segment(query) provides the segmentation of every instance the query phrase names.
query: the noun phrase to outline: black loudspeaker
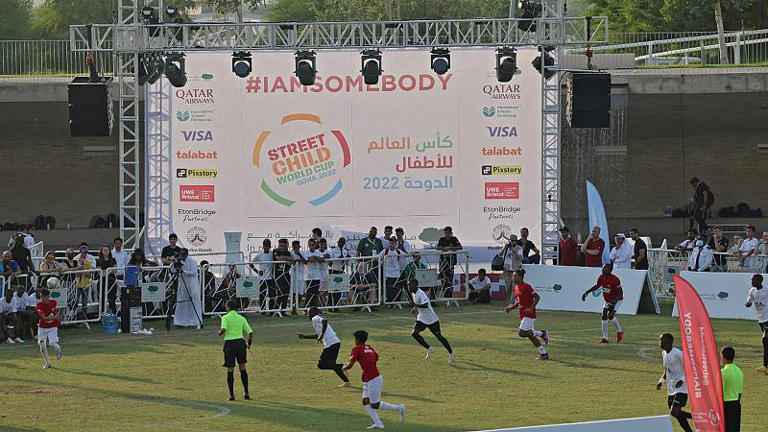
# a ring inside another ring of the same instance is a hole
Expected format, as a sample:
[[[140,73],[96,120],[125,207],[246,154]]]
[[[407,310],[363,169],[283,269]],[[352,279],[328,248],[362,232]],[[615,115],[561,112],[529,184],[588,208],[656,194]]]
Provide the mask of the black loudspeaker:
[[[602,128],[610,126],[611,88],[611,78],[609,73],[581,73],[575,72],[568,74],[566,82],[566,117],[570,126],[574,128]]]
[[[68,85],[69,120],[71,136],[110,136],[114,122],[111,91],[112,77],[99,82],[90,82],[89,77],[77,77]]]
[[[131,334],[131,328],[130,309],[133,307],[142,307],[141,296],[141,287],[129,287],[123,286],[120,290],[120,301],[121,305],[120,309],[121,329],[122,333],[127,334]]]

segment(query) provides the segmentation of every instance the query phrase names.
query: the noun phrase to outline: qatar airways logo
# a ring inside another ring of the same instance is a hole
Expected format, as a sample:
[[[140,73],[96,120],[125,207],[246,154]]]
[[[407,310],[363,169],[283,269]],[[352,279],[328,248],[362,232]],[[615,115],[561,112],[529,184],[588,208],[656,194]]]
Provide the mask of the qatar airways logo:
[[[214,103],[214,89],[192,88],[182,88],[175,91],[176,98],[189,105],[212,104]]]
[[[447,91],[452,74],[439,75],[425,74],[411,74],[395,75],[383,74],[378,85],[365,85],[362,76],[344,76],[332,75],[325,77],[317,76],[313,86],[303,86],[297,77],[267,76],[251,76],[245,82],[246,92],[250,94],[269,93],[285,93],[310,92],[314,93],[327,92],[333,93],[392,92],[412,92]]]

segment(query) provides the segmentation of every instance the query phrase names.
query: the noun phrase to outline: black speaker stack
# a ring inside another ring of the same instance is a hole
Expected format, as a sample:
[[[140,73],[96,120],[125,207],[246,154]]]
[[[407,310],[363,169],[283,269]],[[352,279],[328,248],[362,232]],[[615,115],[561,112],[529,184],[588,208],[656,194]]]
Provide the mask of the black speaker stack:
[[[94,83],[87,77],[76,77],[68,86],[69,120],[71,136],[110,136],[114,124],[114,120],[111,88],[113,80],[112,78],[102,79]]]
[[[566,78],[566,115],[569,126],[573,128],[604,128],[610,126],[611,90],[611,77],[609,73],[601,72],[574,72],[568,74]]]

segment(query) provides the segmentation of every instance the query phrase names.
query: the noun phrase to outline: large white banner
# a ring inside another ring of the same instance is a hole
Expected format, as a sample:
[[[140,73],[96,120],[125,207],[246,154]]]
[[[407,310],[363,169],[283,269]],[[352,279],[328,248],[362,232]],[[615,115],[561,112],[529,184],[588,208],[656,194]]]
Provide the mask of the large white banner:
[[[259,250],[263,239],[307,239],[313,227],[321,227],[326,238],[334,239],[344,231],[365,234],[372,225],[378,227],[380,236],[385,225],[402,226],[410,242],[418,247],[436,242],[444,225],[453,225],[455,235],[467,246],[498,247],[523,226],[529,227],[532,241],[541,244],[541,76],[530,64],[537,53],[535,49],[519,49],[517,59],[520,72],[508,84],[496,81],[494,51],[487,49],[452,49],[450,72],[440,77],[429,69],[429,51],[421,49],[384,50],[379,84],[365,85],[359,71],[361,58],[358,51],[321,51],[317,57],[318,78],[312,87],[301,86],[294,74],[293,52],[260,52],[253,55],[253,73],[244,80],[232,74],[230,53],[189,53],[186,60],[187,86],[171,90],[171,100],[172,229],[194,254],[224,250],[223,231],[243,231],[243,251]]]
[[[601,313],[604,303],[602,292],[598,290],[588,296],[586,301],[582,301],[582,294],[588,289],[595,285],[601,273],[601,268],[561,266],[524,265],[526,282],[532,286],[539,294],[541,299],[537,306],[538,309],[589,312]],[[647,277],[647,270],[628,270],[614,270],[614,274],[620,279],[623,289],[624,299],[616,311],[619,314],[637,315],[644,284]]]
[[[757,318],[754,307],[747,308],[745,305],[751,284],[752,273],[695,272],[685,271],[679,275],[692,285],[702,299],[710,318],[723,318],[756,320]],[[678,316],[677,302],[673,309],[673,316]],[[763,274],[764,280],[768,280],[768,274]]]

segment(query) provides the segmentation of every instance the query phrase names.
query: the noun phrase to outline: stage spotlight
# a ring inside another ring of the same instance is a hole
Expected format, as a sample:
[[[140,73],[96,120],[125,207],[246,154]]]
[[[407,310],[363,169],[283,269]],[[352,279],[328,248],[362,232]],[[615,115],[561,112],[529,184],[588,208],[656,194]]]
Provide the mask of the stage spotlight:
[[[555,60],[544,50],[540,50],[541,54],[532,61],[532,65],[540,74],[542,71],[542,62],[543,60],[544,68],[543,72],[546,80],[548,80],[557,73],[554,69],[555,64]]]
[[[171,53],[166,56],[165,69],[165,75],[173,87],[182,87],[186,85],[187,79],[185,68],[185,63],[184,54],[180,53]]]
[[[155,13],[155,9],[150,6],[146,6],[142,8],[141,13],[143,20],[147,23],[151,23],[149,22],[153,17],[157,20],[157,15]],[[155,22],[151,24],[157,24],[156,20]]]
[[[178,17],[178,10],[176,6],[174,5],[168,5],[165,10],[168,18],[168,21],[171,22]]]
[[[517,71],[516,62],[516,52],[514,48],[510,47],[502,47],[497,49],[496,58],[496,68],[497,80],[500,82],[509,82],[513,77]]]
[[[445,48],[433,48],[431,52],[431,67],[433,71],[439,75],[445,74],[450,68],[450,53],[449,49]]]
[[[161,57],[155,57],[155,58],[147,60],[146,64],[146,68],[147,76],[144,84],[149,84],[151,85],[158,81],[162,76],[164,72],[165,68],[165,64]],[[140,81],[139,84],[142,85],[141,76],[139,77]]]
[[[232,62],[232,70],[235,75],[241,78],[245,78],[251,73],[252,69],[252,63],[251,54],[245,51],[241,51],[233,53]]]
[[[518,4],[518,14],[520,19],[517,23],[519,29],[525,31],[536,31],[536,23],[535,19],[541,15],[542,10],[542,6],[539,0],[520,0]]]
[[[377,49],[370,49],[362,51],[362,61],[361,59],[362,67],[361,72],[364,78],[365,85],[374,85],[378,83],[379,77],[382,73],[381,64],[381,52]]]
[[[317,73],[316,66],[316,55],[314,51],[297,51],[295,55],[295,75],[298,77],[301,84],[307,86],[314,85]]]

